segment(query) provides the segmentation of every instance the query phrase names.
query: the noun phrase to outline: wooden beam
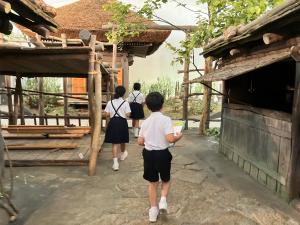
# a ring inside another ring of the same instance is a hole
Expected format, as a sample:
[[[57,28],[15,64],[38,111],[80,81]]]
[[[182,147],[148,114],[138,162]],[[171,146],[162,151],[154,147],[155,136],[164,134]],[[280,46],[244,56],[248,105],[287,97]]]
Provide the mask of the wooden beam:
[[[0,12],[2,12],[6,14],[8,14],[11,10],[11,4],[2,0],[0,0]]]
[[[265,33],[263,36],[263,42],[267,45],[269,45],[276,42],[280,41],[284,39],[284,36],[278,34],[272,33]]]
[[[128,55],[126,54],[124,54],[121,61],[122,61],[122,68],[123,80],[123,84],[126,89],[125,99],[126,98],[128,97],[129,89],[129,70]]]
[[[15,87],[16,85],[16,87],[14,95],[14,117],[13,115],[14,120],[14,124],[17,125],[18,121],[19,111],[19,88],[17,84],[20,82],[20,76],[17,76],[16,81]]]
[[[188,69],[187,72],[203,72],[205,70],[203,69]],[[187,71],[183,70],[178,70],[177,73],[179,74],[184,73]]]
[[[112,63],[112,74],[111,72],[110,74],[110,92],[113,93],[114,93],[115,89],[114,91],[116,85],[115,82],[115,73],[113,71],[116,71],[117,70],[116,66],[117,58],[117,45],[115,42],[113,45]],[[113,99],[113,95],[112,94],[111,99]]]
[[[39,125],[44,125],[44,121],[43,117],[45,116],[44,107],[45,107],[43,91],[43,87],[44,79],[43,77],[36,78],[38,79],[38,83],[39,99],[39,114],[40,118],[39,121]]]
[[[185,122],[185,128],[183,129],[187,130],[188,128],[188,107],[189,89],[189,83],[188,85],[189,77],[189,73],[190,59],[189,57],[185,57],[184,62],[184,67],[183,71],[186,71],[184,72],[183,81],[183,86],[184,90],[182,102],[183,104],[183,108],[182,115],[183,119]],[[187,33],[186,36],[187,40],[189,37],[189,36]]]

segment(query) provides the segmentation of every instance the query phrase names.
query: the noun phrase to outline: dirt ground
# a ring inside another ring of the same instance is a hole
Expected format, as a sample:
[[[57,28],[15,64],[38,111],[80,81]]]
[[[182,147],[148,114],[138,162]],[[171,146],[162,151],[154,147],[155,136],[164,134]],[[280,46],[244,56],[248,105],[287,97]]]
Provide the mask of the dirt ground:
[[[149,224],[148,217],[147,182],[142,179],[142,165],[141,148],[136,145],[136,140],[132,139],[128,146],[129,156],[125,161],[120,163],[120,169],[117,173],[111,170],[111,154],[109,145],[105,145],[99,156],[96,177],[87,177],[87,167],[47,167],[15,168],[15,192],[14,201],[21,211],[19,219],[12,225],[113,225],[119,225],[123,224],[138,225]],[[181,142],[177,143],[175,147],[171,150],[173,155],[171,192],[168,199],[169,205],[169,214],[164,217],[160,217],[156,224],[179,225],[252,225],[258,224],[265,225],[295,225],[300,223],[300,216],[293,208],[267,189],[254,181],[230,161],[226,160],[223,156],[217,153],[218,145],[214,138],[200,137],[193,131],[188,131]]]

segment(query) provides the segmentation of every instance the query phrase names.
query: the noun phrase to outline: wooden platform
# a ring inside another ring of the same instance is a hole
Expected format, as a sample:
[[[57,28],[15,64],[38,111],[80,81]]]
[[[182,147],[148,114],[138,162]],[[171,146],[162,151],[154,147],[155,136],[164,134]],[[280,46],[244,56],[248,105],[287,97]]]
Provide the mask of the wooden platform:
[[[12,139],[5,139],[6,145],[17,145],[21,144],[30,145],[34,145],[34,144],[42,146],[47,143],[53,145],[57,144],[58,146],[63,145],[72,145],[76,144],[78,146],[74,149],[58,149],[40,150],[33,149],[31,150],[9,150],[9,155],[13,166],[72,166],[84,166],[88,165],[89,159],[89,153],[90,135],[86,135],[81,138],[73,138],[62,139],[60,138],[56,139],[52,137],[50,138],[24,139],[24,135],[20,135],[20,139],[16,138]],[[10,135],[6,131],[2,131],[2,135],[5,137]],[[9,165],[9,161],[6,155],[5,160],[6,165]],[[102,141],[105,138],[101,138]]]

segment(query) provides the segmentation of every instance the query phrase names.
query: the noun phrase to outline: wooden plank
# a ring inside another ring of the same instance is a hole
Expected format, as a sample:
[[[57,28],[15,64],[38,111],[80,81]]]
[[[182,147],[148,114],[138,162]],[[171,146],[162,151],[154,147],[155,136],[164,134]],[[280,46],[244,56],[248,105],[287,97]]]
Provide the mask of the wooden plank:
[[[74,149],[78,147],[78,145],[77,144],[67,143],[34,143],[32,144],[8,144],[7,146],[8,150],[41,150],[58,149]]]
[[[88,160],[84,159],[80,160],[80,159],[78,160],[12,160],[12,163],[13,167],[23,167],[40,166],[85,166],[88,164]],[[5,165],[8,166],[9,166],[9,161],[5,160]]]
[[[78,134],[50,134],[46,135],[40,134],[41,135],[37,134],[33,135],[33,134],[24,135],[20,135],[8,134],[3,135],[4,139],[8,139],[6,140],[13,139],[74,139],[81,138],[86,134],[81,134],[82,133]]]

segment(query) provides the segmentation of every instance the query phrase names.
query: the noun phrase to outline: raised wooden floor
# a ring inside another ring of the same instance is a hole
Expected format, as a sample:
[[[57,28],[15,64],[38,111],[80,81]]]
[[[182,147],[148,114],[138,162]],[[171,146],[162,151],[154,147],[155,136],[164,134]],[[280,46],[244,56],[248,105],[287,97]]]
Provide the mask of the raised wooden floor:
[[[81,138],[69,138],[65,139],[57,138],[57,139],[53,137],[49,138],[25,139],[24,135],[20,135],[20,139],[16,137],[18,135],[14,135],[13,139],[9,138],[5,140],[6,145],[38,145],[42,146],[48,143],[50,145],[54,145],[53,149],[45,150],[46,149],[40,150],[9,150],[9,156],[13,166],[83,166],[88,164],[89,159],[89,155],[90,135],[86,135]],[[72,145],[76,144],[78,146],[73,149],[65,149],[55,148],[56,143],[57,146],[66,145]],[[2,136],[11,136],[6,131],[2,131]],[[6,154],[5,159],[6,165],[9,165],[9,161]],[[100,139],[103,141],[103,138]]]

